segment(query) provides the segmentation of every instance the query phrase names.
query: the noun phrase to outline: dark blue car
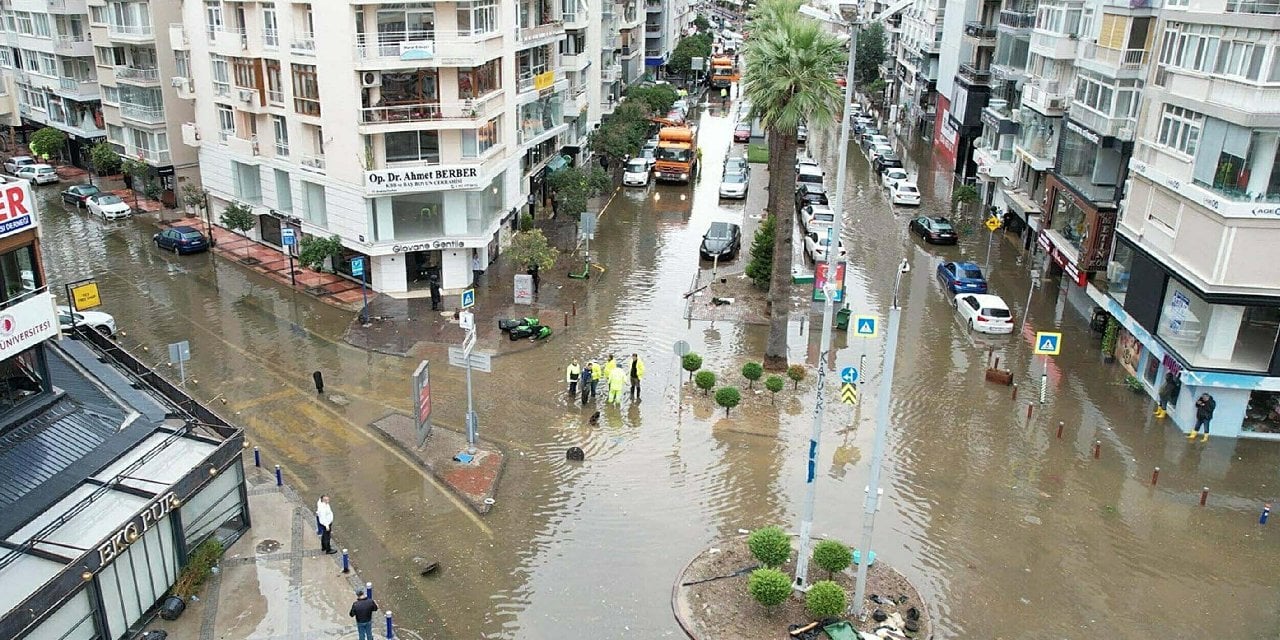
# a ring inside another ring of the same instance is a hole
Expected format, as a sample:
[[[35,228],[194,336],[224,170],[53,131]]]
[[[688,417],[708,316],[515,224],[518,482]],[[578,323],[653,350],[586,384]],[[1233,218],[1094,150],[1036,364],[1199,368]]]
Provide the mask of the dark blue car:
[[[937,269],[937,277],[945,288],[953,294],[969,293],[984,294],[988,291],[987,283],[978,265],[972,262],[942,262]]]
[[[199,230],[190,226],[175,226],[154,235],[153,239],[157,247],[164,250],[170,250],[180,255],[208,250],[209,246],[207,239]]]

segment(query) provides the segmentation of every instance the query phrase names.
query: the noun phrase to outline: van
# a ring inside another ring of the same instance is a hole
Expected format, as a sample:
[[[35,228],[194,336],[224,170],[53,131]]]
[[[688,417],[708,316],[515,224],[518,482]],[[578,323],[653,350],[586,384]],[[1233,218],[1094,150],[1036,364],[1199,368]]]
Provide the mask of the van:
[[[811,165],[800,165],[796,178],[797,187],[806,183],[822,185],[824,180],[824,175],[821,168]]]

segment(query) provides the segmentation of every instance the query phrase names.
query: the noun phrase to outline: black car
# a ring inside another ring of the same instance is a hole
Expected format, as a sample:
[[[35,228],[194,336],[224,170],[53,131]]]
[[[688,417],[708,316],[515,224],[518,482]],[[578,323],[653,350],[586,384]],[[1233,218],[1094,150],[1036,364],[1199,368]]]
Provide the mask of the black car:
[[[71,186],[71,187],[61,192],[62,201],[67,204],[73,204],[80,208],[85,205],[89,197],[102,193],[101,189],[95,185],[85,184]]]
[[[825,189],[821,184],[809,183],[801,183],[797,185],[795,197],[796,209],[799,210],[807,204],[828,204],[828,197]]]
[[[210,245],[204,235],[194,227],[182,225],[167,229],[153,236],[153,240],[158,248],[173,251],[179,255],[208,250]]]
[[[946,217],[935,217],[921,216],[912,219],[909,224],[909,230],[917,234],[929,244],[949,244],[953,245],[957,243],[957,236],[953,227]]]
[[[741,231],[739,225],[725,222],[713,222],[704,236],[700,248],[700,256],[704,259],[710,260],[715,259],[725,260],[734,258],[739,254],[741,243]]]
[[[887,168],[903,168],[902,160],[895,151],[876,156],[873,162],[873,166],[877,174],[883,174]]]

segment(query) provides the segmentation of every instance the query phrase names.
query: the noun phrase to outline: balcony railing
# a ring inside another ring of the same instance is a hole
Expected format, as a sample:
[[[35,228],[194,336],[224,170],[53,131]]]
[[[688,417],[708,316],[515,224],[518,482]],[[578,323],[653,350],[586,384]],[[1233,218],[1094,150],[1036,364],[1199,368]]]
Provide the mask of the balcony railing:
[[[1141,49],[1124,49],[1124,50],[1101,47],[1094,43],[1086,43],[1082,57],[1088,59],[1093,59],[1112,67],[1125,70],[1139,70],[1148,60],[1149,52]]]
[[[120,107],[121,117],[128,119],[146,123],[157,124],[165,122],[163,107],[132,104],[121,102]]]
[[[301,155],[299,159],[301,167],[305,170],[321,173],[325,173],[325,160],[323,156],[319,155]]]
[[[248,41],[247,34],[244,28],[224,27],[215,33],[215,44],[235,48],[246,49],[248,45]]]
[[[469,120],[485,117],[495,97],[500,94],[496,92],[480,100],[445,103],[438,102],[403,105],[372,107],[361,109],[361,122],[365,124],[389,124],[454,120]]]
[[[119,38],[136,39],[149,39],[154,37],[154,31],[152,25],[122,25],[111,23],[108,26],[108,32],[110,36]]]
[[[1228,13],[1234,13],[1272,15],[1280,14],[1280,1],[1276,0],[1228,0],[1226,10]]]
[[[1114,117],[1100,113],[1089,108],[1078,102],[1071,102],[1069,109],[1069,114],[1071,119],[1104,136],[1112,137],[1127,141],[1133,138],[1135,122],[1133,118],[1121,117]]]
[[[563,30],[563,22],[558,20],[519,29],[517,38],[521,41],[528,41],[553,35]]]
[[[991,72],[987,69],[980,69],[969,63],[964,63],[959,66],[959,75],[971,84],[980,85],[986,85],[990,83],[991,77]]]
[[[1025,12],[1010,10],[1001,10],[999,18],[999,24],[1013,29],[1029,29],[1034,26],[1036,19],[1036,14],[1033,12]]]
[[[122,152],[123,154],[133,158],[138,158],[150,163],[163,166],[171,163],[171,152],[167,150],[159,151],[140,147],[126,146]]]
[[[313,33],[303,32],[293,39],[290,45],[291,51],[296,54],[315,56],[316,43]]]
[[[121,65],[115,67],[115,77],[119,80],[130,80],[138,82],[159,82],[159,70],[155,68],[142,68]]]
[[[59,35],[54,38],[55,50],[64,50],[69,49],[79,44],[89,42],[88,36],[63,35]]]
[[[387,58],[400,58],[406,46],[431,47],[437,56],[446,52],[452,55],[462,55],[449,48],[456,45],[472,45],[485,38],[498,35],[497,31],[478,31],[464,30],[460,31],[440,30],[414,30],[412,31],[386,32],[375,34],[365,34],[357,36],[355,51],[356,57],[362,59]]]
[[[61,93],[86,96],[95,95],[99,92],[96,79],[80,80],[72,78],[59,78],[59,88]]]
[[[997,34],[997,30],[995,26],[985,24],[980,21],[971,21],[964,24],[964,35],[981,40],[994,40]]]
[[[1069,101],[1061,91],[1056,81],[1043,81],[1038,84],[1029,84],[1025,86],[1022,95],[1023,103],[1029,105],[1037,107],[1041,112],[1056,111],[1064,111],[1067,107]]]
[[[279,33],[277,29],[270,29],[264,28],[262,32],[263,42],[265,47],[275,48],[279,46]]]

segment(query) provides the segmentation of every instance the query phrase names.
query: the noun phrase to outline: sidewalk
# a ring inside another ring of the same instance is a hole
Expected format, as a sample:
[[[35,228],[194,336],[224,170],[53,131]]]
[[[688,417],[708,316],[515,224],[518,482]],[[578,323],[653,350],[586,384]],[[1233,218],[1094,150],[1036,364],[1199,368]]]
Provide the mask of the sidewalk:
[[[270,471],[253,466],[251,454],[245,462],[252,527],[226,551],[217,572],[202,586],[198,601],[191,601],[177,621],[153,620],[146,630],[164,630],[172,640],[317,640],[355,637],[354,624],[348,614],[356,586],[364,584],[354,570],[349,574],[341,574],[341,555],[325,555],[319,548],[314,513],[289,486],[277,487]],[[334,548],[342,548],[342,539],[334,538]],[[385,624],[380,616],[375,615],[376,626]],[[375,600],[379,588],[374,584]]]

